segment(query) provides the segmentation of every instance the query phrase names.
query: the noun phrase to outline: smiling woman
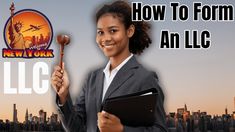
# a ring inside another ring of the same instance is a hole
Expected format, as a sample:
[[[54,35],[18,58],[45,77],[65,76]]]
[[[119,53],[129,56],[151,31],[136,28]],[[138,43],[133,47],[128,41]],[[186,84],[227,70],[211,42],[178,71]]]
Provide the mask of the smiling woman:
[[[117,65],[130,55],[129,46],[129,38],[133,36],[135,30],[133,25],[131,26],[126,30],[124,26],[120,20],[116,17],[109,13],[106,14],[102,16],[101,16],[97,23],[97,34],[96,41],[101,49],[108,58],[109,56],[110,61],[114,63],[116,62],[116,64],[112,65],[111,65],[110,70],[114,69]]]
[[[82,131],[95,132],[99,131],[104,132],[140,132],[147,131],[145,132],[167,131],[165,121],[165,112],[163,107],[164,95],[158,83],[158,79],[156,73],[148,71],[140,64],[138,62],[133,54],[141,54],[145,48],[149,47],[151,40],[148,34],[148,31],[150,27],[145,21],[135,22],[131,21],[131,8],[125,1],[117,1],[108,5],[104,5],[96,14],[96,22],[97,26],[96,41],[98,45],[108,59],[109,61],[105,66],[94,71],[89,74],[85,83],[82,88],[82,90],[79,94],[75,104],[73,107],[69,91],[69,87],[70,85],[68,75],[64,66],[55,66],[54,71],[52,75],[51,82],[54,89],[57,93],[57,104],[65,127],[69,131],[84,132]],[[110,98],[124,95],[146,90],[154,87],[158,93],[154,113],[154,124],[149,126],[142,125],[138,126],[130,126],[126,124],[114,114],[105,111],[101,111],[102,102]]]

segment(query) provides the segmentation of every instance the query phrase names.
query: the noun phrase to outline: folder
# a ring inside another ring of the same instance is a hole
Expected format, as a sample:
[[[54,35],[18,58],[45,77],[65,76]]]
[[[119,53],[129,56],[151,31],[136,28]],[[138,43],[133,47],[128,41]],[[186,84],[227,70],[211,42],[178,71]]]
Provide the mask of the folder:
[[[155,112],[157,97],[157,91],[154,87],[150,89],[146,90],[135,93],[122,96],[115,97],[106,99],[102,104],[102,106],[101,110],[103,110],[118,117],[123,125],[131,126],[135,127],[136,126],[151,126],[154,124],[155,118]]]

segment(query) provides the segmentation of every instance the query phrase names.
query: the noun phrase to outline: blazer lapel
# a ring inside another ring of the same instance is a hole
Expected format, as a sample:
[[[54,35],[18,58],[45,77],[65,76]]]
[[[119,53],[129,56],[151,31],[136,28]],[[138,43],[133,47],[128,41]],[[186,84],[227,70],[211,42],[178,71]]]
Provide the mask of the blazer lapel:
[[[111,83],[105,95],[104,100],[105,100],[114,92],[126,81],[134,74],[134,70],[133,69],[137,67],[138,67],[139,63],[136,60],[134,56],[118,71],[118,72]]]
[[[103,88],[103,82],[104,74],[102,70],[103,69],[99,70],[98,74],[97,75],[96,82],[95,80],[96,92],[96,101],[97,111],[98,113],[101,109],[102,96]]]

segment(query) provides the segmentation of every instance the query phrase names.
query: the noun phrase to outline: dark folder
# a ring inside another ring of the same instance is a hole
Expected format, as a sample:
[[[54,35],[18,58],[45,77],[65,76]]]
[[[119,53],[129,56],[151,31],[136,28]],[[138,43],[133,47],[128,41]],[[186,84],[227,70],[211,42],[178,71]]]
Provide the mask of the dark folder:
[[[103,103],[102,106],[102,110],[115,115],[120,119],[122,124],[124,125],[131,126],[150,126],[154,124],[155,118],[155,111],[157,96],[157,90],[154,88],[150,89],[132,94],[110,98],[106,99]]]

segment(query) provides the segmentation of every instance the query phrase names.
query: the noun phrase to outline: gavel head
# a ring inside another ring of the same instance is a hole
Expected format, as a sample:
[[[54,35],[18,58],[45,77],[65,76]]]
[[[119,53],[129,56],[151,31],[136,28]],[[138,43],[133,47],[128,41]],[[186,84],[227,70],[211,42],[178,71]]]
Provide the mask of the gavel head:
[[[61,46],[68,45],[70,42],[70,37],[67,35],[61,34],[57,36],[57,43],[61,45]]]

